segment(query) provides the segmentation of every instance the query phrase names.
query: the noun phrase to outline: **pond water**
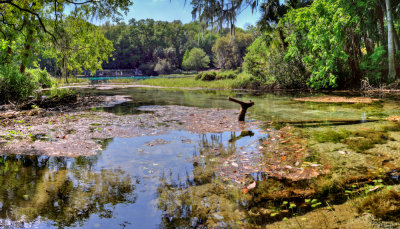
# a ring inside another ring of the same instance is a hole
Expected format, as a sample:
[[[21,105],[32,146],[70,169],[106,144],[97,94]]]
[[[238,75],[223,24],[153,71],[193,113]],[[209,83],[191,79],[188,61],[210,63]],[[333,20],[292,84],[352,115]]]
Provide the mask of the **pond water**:
[[[248,133],[232,132],[198,134],[179,129],[174,129],[160,135],[129,138],[119,138],[101,139],[103,150],[94,156],[74,158],[38,156],[10,155],[0,157],[0,225],[10,228],[173,228],[203,227],[218,228],[268,225],[287,217],[304,214],[313,210],[310,206],[298,206],[308,198],[324,198],[335,203],[343,203],[348,196],[345,189],[333,192],[320,191],[325,188],[332,189],[334,185],[322,183],[327,179],[317,178],[289,182],[286,178],[280,179],[262,172],[250,173],[240,185],[227,172],[240,173],[233,168],[243,166],[237,160],[249,160],[238,155],[249,154],[273,160],[285,161],[284,166],[304,168],[319,167],[313,171],[332,180],[352,176],[358,182],[368,179],[367,175],[375,171],[382,171],[380,176],[384,185],[396,185],[398,177],[397,171],[400,134],[398,125],[385,119],[390,116],[400,115],[400,102],[391,97],[371,104],[325,104],[296,102],[293,98],[307,96],[311,94],[251,94],[243,92],[167,89],[132,88],[115,90],[93,91],[98,95],[130,95],[134,101],[95,110],[102,112],[110,112],[120,115],[141,114],[140,107],[175,105],[204,108],[238,109],[238,105],[227,101],[228,96],[254,101],[256,105],[249,110],[248,120],[264,121]],[[272,151],[260,153],[260,148],[267,148],[264,142],[281,138],[280,143],[288,141],[296,142],[289,147],[307,147],[307,155],[291,162],[282,145],[276,145],[279,156],[268,156]],[[391,163],[371,163],[367,162],[378,155]],[[290,134],[297,135],[295,139],[285,136],[287,125],[291,127]],[[285,201],[299,205],[294,207],[285,206]],[[356,144],[373,144],[365,149]],[[368,138],[380,138],[375,142],[367,142]],[[281,194],[286,189],[290,189],[292,194]],[[345,181],[343,185],[352,185],[356,182]],[[343,169],[350,169],[348,173],[336,172]],[[337,174],[339,178],[334,178],[328,174]],[[250,187],[255,179],[257,187]],[[329,170],[325,175],[322,169]],[[282,127],[285,132],[279,132]]]

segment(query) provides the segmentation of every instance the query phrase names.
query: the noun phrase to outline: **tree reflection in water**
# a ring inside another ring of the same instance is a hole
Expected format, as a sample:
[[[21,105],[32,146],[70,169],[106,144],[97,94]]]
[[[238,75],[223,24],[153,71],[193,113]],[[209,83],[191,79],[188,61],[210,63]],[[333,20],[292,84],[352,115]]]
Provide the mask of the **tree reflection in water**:
[[[212,134],[210,135],[202,135],[201,140],[194,156],[193,171],[193,175],[188,174],[186,180],[182,180],[178,178],[171,172],[167,175],[163,174],[160,179],[160,184],[158,189],[159,195],[159,209],[163,212],[162,227],[169,228],[185,228],[190,227],[209,228],[215,228],[236,227],[240,225],[245,213],[246,196],[241,193],[238,189],[216,178],[215,172],[218,164],[216,157],[224,158],[233,154],[237,150],[236,141],[229,141],[228,146],[224,146],[221,134]],[[231,138],[237,138],[236,134],[232,133]]]
[[[136,197],[134,183],[129,175],[120,169],[106,169],[96,170],[95,165],[98,157],[87,157],[73,158],[37,156],[0,156],[0,218],[9,225],[17,227],[36,221],[52,221],[55,227],[81,226],[93,213],[103,218],[109,218],[113,216],[114,206],[120,203],[135,203]]]

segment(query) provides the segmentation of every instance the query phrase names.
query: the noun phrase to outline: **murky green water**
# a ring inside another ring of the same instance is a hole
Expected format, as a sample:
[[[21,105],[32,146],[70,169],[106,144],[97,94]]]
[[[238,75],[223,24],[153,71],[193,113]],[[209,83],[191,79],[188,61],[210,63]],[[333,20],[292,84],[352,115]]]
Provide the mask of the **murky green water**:
[[[99,228],[164,228],[187,227],[239,227],[248,223],[255,225],[262,225],[272,221],[258,216],[251,216],[245,212],[252,207],[260,205],[249,195],[245,195],[239,185],[233,182],[222,181],[215,173],[218,158],[227,158],[232,155],[244,151],[249,153],[257,151],[260,139],[266,139],[270,136],[262,128],[251,130],[255,134],[234,140],[241,133],[211,133],[202,135],[189,133],[183,130],[173,130],[164,135],[108,139],[103,141],[104,150],[95,156],[87,158],[60,158],[40,156],[0,156],[0,225],[11,228],[19,227],[54,228],[60,227]],[[391,124],[384,118],[394,115],[400,115],[400,103],[394,99],[387,99],[383,102],[366,105],[330,104],[323,104],[296,102],[291,99],[308,95],[304,94],[276,94],[254,95],[239,92],[144,89],[129,89],[97,91],[98,94],[113,95],[131,95],[134,101],[99,110],[121,114],[139,114],[139,106],[164,105],[178,105],[205,108],[215,108],[238,109],[237,105],[227,101],[228,95],[255,101],[255,107],[251,108],[248,119],[275,122],[264,127],[276,129],[289,123],[309,137],[313,131],[325,131],[327,127],[334,130],[343,129],[373,128]],[[263,174],[248,174],[255,178]]]

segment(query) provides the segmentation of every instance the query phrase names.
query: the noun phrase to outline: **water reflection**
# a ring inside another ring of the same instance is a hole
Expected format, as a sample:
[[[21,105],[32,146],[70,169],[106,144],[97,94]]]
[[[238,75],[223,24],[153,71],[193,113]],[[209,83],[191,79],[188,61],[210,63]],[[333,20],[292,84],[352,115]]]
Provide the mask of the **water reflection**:
[[[170,172],[161,176],[158,189],[159,195],[159,209],[163,212],[162,217],[162,228],[217,228],[236,227],[241,224],[241,221],[244,217],[244,210],[247,201],[246,196],[242,195],[239,189],[228,182],[225,182],[218,178],[215,172],[220,164],[217,159],[227,158],[246,146],[252,136],[260,137],[260,133],[249,132],[243,133],[230,133],[201,135],[194,158],[192,174],[187,176],[186,180],[182,181],[177,174]],[[242,138],[249,137],[246,139]]]
[[[50,221],[52,225],[60,228],[81,225],[94,213],[101,218],[112,218],[114,206],[120,203],[126,203],[131,204],[135,203],[136,198],[134,182],[129,175],[120,169],[106,169],[96,170],[94,165],[97,161],[97,157],[79,158],[62,158],[39,156],[0,156],[0,217],[12,227],[20,227],[36,221]]]

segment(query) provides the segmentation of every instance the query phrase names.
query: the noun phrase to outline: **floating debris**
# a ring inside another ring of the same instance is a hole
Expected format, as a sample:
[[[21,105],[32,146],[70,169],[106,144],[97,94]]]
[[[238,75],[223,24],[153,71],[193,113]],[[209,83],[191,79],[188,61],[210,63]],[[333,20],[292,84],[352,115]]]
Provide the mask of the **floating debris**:
[[[162,145],[170,143],[169,141],[166,141],[162,139],[157,139],[150,142],[147,142],[146,145],[151,147],[154,146],[158,145]]]

